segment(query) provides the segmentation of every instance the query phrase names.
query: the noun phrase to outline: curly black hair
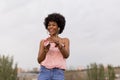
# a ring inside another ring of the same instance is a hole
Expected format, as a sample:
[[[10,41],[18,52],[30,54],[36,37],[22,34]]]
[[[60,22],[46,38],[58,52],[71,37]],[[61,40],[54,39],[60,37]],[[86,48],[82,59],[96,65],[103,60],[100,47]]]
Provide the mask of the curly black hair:
[[[60,29],[59,33],[60,35],[63,31],[65,26],[66,21],[64,16],[58,13],[53,13],[51,14],[50,14],[45,18],[44,23],[46,30],[48,28],[48,24],[51,20],[52,21],[56,22],[58,26]]]

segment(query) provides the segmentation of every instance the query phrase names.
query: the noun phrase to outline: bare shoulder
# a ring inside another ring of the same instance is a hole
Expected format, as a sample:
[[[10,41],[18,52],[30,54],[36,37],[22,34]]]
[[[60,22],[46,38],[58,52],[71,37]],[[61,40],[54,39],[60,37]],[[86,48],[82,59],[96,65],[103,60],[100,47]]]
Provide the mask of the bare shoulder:
[[[40,45],[43,45],[44,41],[44,40],[43,38],[40,42]]]
[[[65,38],[67,37],[61,39],[69,41],[69,38]]]
[[[63,38],[61,39],[65,42],[69,42],[69,38]]]

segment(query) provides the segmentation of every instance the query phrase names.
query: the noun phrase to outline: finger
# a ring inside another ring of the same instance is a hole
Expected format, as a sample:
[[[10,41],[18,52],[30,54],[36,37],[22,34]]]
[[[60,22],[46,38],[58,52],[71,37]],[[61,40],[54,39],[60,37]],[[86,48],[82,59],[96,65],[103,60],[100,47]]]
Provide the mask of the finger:
[[[57,47],[59,46],[59,42],[58,41],[54,43],[56,44],[55,47]]]

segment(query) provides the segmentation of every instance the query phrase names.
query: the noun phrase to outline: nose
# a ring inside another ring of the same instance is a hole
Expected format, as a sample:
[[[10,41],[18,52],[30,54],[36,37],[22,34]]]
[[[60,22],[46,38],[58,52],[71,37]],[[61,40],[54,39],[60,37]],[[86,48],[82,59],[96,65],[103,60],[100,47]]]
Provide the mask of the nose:
[[[49,29],[53,28],[53,25],[48,25],[48,29]]]
[[[51,28],[54,26],[50,25],[47,27]]]

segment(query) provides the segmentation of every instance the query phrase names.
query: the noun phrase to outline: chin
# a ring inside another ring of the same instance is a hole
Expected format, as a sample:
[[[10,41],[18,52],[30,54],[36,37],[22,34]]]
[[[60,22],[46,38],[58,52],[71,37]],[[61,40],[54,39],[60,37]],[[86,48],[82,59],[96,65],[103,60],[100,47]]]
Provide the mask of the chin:
[[[51,35],[55,35],[57,34],[51,33],[49,34]]]

